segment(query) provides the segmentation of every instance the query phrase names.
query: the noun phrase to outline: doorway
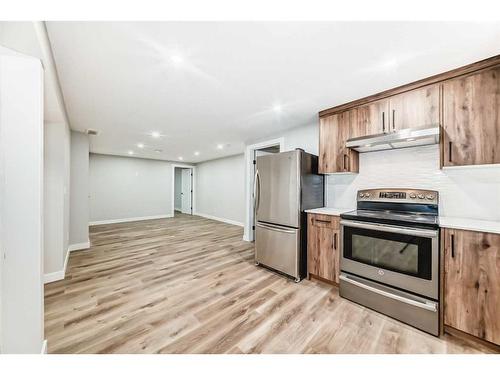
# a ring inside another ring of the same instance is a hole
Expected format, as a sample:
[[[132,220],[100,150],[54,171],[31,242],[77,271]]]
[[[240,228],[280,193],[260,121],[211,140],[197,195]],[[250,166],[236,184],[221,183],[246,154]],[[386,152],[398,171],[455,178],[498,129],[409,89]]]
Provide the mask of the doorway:
[[[176,212],[191,215],[193,215],[194,199],[194,167],[179,165],[173,165],[173,209],[172,215]]]
[[[254,187],[256,168],[256,158],[259,156],[284,151],[284,138],[279,138],[277,139],[271,140],[257,144],[247,146],[246,153],[246,164],[247,168],[246,179],[246,212],[244,232],[243,240],[248,241],[254,241],[255,220],[254,209],[254,203],[255,199],[254,194]]]

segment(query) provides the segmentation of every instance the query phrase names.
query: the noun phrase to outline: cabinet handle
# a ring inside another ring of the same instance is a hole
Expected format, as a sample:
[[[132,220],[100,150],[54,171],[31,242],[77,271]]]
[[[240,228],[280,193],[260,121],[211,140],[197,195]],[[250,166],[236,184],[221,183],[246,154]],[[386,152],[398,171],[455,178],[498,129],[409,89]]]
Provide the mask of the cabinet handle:
[[[449,162],[452,162],[452,143],[453,142],[449,141]]]
[[[382,112],[382,119],[383,131],[385,134],[385,112]]]
[[[451,257],[453,258],[455,257],[455,253],[454,238],[454,234],[451,234]]]
[[[337,234],[335,231],[334,235],[334,239],[333,244],[334,250],[337,250]]]
[[[392,113],[392,127],[394,131],[395,129],[395,110],[393,110]]]
[[[343,169],[346,170],[346,159],[347,155],[345,154],[343,154]]]

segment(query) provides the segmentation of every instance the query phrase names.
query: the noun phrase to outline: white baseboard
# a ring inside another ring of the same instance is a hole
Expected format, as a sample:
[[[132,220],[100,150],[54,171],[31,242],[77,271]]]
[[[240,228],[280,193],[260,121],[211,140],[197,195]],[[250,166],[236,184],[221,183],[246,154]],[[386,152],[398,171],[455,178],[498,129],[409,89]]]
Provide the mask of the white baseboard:
[[[69,245],[68,250],[69,252],[74,251],[86,249],[90,248],[90,240],[86,241],[88,242],[78,243],[77,243]]]
[[[62,270],[46,274],[44,274],[44,284],[45,284],[57,281],[62,280],[64,279],[71,250],[70,250],[68,246],[68,252],[67,250],[65,259],[64,263],[63,268]]]
[[[157,219],[170,218],[174,216],[170,214],[166,215],[159,215],[140,217],[125,218],[119,219],[115,219],[96,221],[89,222],[89,226],[101,225],[106,224],[110,224],[128,222],[138,221],[149,220]]]
[[[61,280],[63,280],[65,276],[65,272],[64,270],[60,270],[55,272],[44,274],[44,284],[45,284]]]
[[[229,224],[238,226],[243,227],[244,225],[243,223],[236,221],[228,219],[218,217],[210,215],[197,212],[195,212],[194,215],[200,216],[205,218],[222,222]]]
[[[43,340],[42,345],[41,354],[47,354],[47,340]]]

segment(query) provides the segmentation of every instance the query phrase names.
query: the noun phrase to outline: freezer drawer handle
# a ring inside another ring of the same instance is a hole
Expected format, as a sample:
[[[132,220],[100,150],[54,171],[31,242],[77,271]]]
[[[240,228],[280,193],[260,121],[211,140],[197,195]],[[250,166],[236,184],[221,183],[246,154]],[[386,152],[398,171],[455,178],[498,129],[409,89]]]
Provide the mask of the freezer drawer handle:
[[[432,302],[424,303],[407,298],[400,296],[381,290],[351,279],[344,275],[340,275],[340,280],[341,280],[359,287],[365,289],[383,296],[389,298],[417,307],[428,310],[433,312],[437,312],[437,304]]]
[[[290,230],[284,229],[274,226],[271,225],[258,223],[257,226],[262,228],[271,230],[283,233],[294,234],[297,232],[294,230]]]

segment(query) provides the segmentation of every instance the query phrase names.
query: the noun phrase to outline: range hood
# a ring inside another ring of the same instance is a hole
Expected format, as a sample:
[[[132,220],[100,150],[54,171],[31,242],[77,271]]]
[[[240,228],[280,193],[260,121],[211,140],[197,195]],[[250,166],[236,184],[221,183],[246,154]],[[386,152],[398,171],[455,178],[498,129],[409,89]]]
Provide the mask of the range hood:
[[[395,132],[372,135],[348,139],[345,146],[359,152],[367,152],[414,147],[435,144],[439,144],[440,133],[440,129],[438,125],[427,127],[403,129]]]

